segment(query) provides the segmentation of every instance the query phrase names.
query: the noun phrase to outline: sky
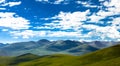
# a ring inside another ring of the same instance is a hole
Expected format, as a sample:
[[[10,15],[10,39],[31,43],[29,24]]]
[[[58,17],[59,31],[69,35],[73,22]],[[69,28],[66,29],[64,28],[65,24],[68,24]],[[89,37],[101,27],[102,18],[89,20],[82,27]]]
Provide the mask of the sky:
[[[104,41],[120,41],[120,0],[0,0],[0,42],[2,43],[6,43],[22,41],[27,41],[43,39],[56,40],[70,40],[89,41],[97,41],[95,40]]]

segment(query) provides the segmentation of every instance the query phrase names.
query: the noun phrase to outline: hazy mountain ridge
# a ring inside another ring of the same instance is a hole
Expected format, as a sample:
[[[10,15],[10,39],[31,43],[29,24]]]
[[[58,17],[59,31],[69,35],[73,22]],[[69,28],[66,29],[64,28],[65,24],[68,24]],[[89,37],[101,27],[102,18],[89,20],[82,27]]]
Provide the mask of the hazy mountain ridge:
[[[3,66],[120,66],[120,53],[119,48],[120,50],[120,44],[118,45],[117,45],[107,48],[100,50],[90,53],[86,54],[82,56],[75,56],[63,54],[56,54],[52,55],[40,56],[29,53],[25,54],[15,57],[0,57],[0,60],[4,60],[1,62],[0,61],[0,65]]]
[[[38,55],[47,55],[59,53],[61,54],[65,54],[80,55],[85,54],[91,52],[107,47],[111,46],[115,44],[117,44],[117,42],[113,42],[101,41],[85,42],[86,41],[82,42],[70,40],[65,40],[51,41],[44,39],[40,39],[42,40],[36,41],[22,42],[14,43],[4,46],[0,48],[0,55],[3,56],[16,56],[28,53],[30,53]]]
[[[7,46],[9,44],[0,43],[0,48]]]

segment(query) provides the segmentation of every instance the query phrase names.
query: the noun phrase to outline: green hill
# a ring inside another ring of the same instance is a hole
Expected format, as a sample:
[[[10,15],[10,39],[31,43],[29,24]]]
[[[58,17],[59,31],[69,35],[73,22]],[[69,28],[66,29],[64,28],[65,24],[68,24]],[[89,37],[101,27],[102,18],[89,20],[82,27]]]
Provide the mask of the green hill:
[[[12,66],[15,65],[16,65],[23,62],[27,62],[38,58],[41,57],[30,53],[26,53],[28,54],[24,54],[13,58],[12,60],[13,61],[8,64]]]
[[[91,53],[81,56],[64,55],[62,54],[51,55],[43,56],[39,56],[31,54],[25,54],[17,57],[11,58],[0,58],[0,60],[3,59],[3,60],[7,60],[7,62],[3,61],[5,62],[3,63],[0,62],[0,66],[120,66],[120,45],[115,45],[117,46],[114,46],[100,50],[99,50],[95,52]],[[2,65],[3,64],[5,65]]]

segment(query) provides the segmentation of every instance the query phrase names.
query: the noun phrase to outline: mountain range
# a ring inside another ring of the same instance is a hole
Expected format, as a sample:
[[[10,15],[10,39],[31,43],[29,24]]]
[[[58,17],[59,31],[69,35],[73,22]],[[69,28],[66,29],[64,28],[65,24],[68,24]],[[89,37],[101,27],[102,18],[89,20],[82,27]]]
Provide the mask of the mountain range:
[[[48,55],[40,56],[33,54],[29,53],[14,57],[2,56],[0,56],[0,60],[3,60],[0,62],[0,66],[120,66],[120,53],[119,48],[120,50],[120,44],[107,48],[103,48],[105,49],[98,50],[94,52],[88,53],[84,55],[80,56],[76,56],[64,54],[58,54]]]
[[[38,41],[19,42],[10,44],[2,44],[1,42],[0,47],[0,56],[18,56],[23,54],[30,53],[37,55],[43,56],[44,55],[59,54],[64,54],[77,55],[81,55],[91,52],[101,49],[114,45],[120,42],[106,41],[93,41],[89,42],[81,41],[83,42],[71,40],[63,40],[51,41],[44,39],[42,39]]]

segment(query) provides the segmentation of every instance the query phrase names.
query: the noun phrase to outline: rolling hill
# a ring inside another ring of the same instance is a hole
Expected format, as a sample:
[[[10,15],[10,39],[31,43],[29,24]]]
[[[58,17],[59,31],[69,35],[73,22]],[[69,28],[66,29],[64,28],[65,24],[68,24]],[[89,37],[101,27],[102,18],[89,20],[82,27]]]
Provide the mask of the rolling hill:
[[[4,61],[4,64],[4,65],[2,65],[3,63],[2,64],[3,61],[1,62],[0,62],[0,66],[1,66],[1,65],[4,66],[120,66],[120,44],[107,48],[100,50],[90,53],[86,54],[82,56],[76,56],[61,54],[48,55],[44,56],[39,56],[32,54],[29,53],[15,57],[10,58],[12,57],[1,58],[0,56],[0,60],[5,60]]]

